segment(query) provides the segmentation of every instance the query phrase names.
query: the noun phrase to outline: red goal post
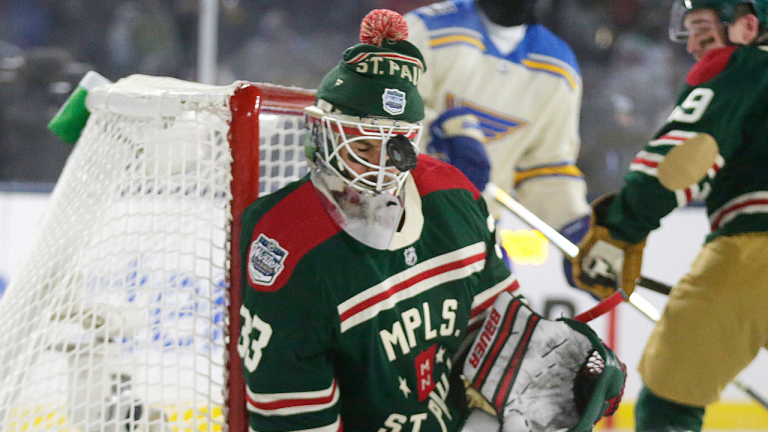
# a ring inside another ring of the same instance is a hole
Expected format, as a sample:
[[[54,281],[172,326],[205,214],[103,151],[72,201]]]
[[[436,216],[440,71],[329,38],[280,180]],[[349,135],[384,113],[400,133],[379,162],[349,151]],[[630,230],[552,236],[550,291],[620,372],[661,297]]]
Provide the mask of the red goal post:
[[[271,192],[305,174],[303,108],[314,102],[314,91],[241,81],[228,86],[210,86],[167,78],[136,75],[90,91],[87,102],[91,116],[59,179],[25,257],[0,300],[0,431],[192,431],[247,430],[245,388],[236,347],[239,335],[240,295],[239,229],[242,210],[258,196]]]
[[[279,120],[281,116],[303,116],[303,108],[314,103],[314,91],[289,88],[267,84],[248,84],[239,88],[231,102],[232,115],[231,143],[233,155],[232,210],[231,251],[239,251],[241,216],[244,210],[256,197],[253,192],[259,191],[263,194],[269,193],[285,184],[284,179],[289,177],[278,164],[278,176],[271,176],[272,172],[264,172],[264,180],[260,181],[261,174],[260,163],[264,163],[265,171],[273,169],[267,160],[271,156],[265,146],[253,146],[252,143],[263,140],[265,144],[276,135],[268,133],[261,135],[258,121],[252,121],[259,118],[261,113],[273,115]],[[229,346],[229,357],[238,360],[230,365],[230,401],[238,401],[237,407],[231,402],[229,408],[228,421],[233,427],[244,421],[243,428],[237,428],[232,430],[246,430],[248,424],[245,400],[245,384],[236,346],[240,331],[240,320],[231,320],[229,329],[231,338]],[[233,253],[231,260],[231,272],[230,281],[232,287],[242,287],[240,254]],[[239,317],[242,302],[240,289],[230,292],[230,316]],[[304,154],[303,150],[294,155],[285,155],[282,159],[303,160]],[[259,149],[263,147],[263,161]],[[294,144],[303,146],[303,142]]]

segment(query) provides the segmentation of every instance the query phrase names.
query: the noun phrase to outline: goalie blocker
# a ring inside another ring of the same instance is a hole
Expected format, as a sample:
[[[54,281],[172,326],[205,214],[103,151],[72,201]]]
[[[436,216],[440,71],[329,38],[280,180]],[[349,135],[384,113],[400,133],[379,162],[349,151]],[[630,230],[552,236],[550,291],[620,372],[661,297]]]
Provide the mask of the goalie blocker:
[[[539,432],[561,430],[572,432],[588,432],[604,416],[612,415],[618,407],[626,379],[626,368],[588,325],[571,319],[561,318],[554,321],[544,319],[510,293],[504,292],[498,296],[467,356],[463,368],[464,378],[467,382],[467,398],[470,407],[484,410],[497,418],[503,432],[524,430]]]

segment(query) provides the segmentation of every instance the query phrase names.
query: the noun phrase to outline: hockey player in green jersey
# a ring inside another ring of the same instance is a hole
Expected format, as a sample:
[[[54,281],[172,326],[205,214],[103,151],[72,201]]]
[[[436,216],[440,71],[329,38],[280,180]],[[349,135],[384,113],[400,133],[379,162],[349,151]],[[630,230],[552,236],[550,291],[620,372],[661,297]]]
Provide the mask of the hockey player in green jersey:
[[[519,285],[502,260],[499,246],[495,243],[494,226],[480,193],[458,169],[416,152],[424,106],[416,86],[425,66],[419,50],[405,40],[406,22],[394,12],[377,10],[368,15],[361,26],[361,43],[346,50],[339,65],[328,73],[317,90],[315,105],[305,109],[309,132],[306,147],[311,172],[305,177],[254,202],[243,212],[240,251],[243,268],[243,302],[238,350],[244,369],[250,431],[353,431],[456,432],[466,426],[471,415],[465,398],[461,353],[467,353],[478,332],[485,336],[475,341],[470,362],[481,369],[466,373],[486,393],[503,384],[505,389],[494,398],[498,416],[490,418],[490,431],[508,423],[508,395],[513,395],[521,413],[530,405],[519,405],[519,394],[532,379],[524,371],[542,369],[531,386],[547,389],[556,380],[565,391],[549,396],[561,405],[547,410],[548,414],[567,409],[574,432],[586,432],[606,412],[612,412],[618,403],[625,375],[618,361],[585,324],[543,320],[510,294]],[[497,302],[500,310],[492,317],[487,311]],[[569,369],[555,359],[571,358]],[[520,325],[528,331],[511,332]],[[547,362],[538,360],[548,353]]]
[[[686,49],[697,61],[707,52],[713,49],[724,47],[729,44],[725,26],[722,22],[716,9],[700,7],[690,9],[680,2],[674,2],[670,18],[669,36],[672,41],[686,44]]]
[[[636,405],[636,431],[701,430],[706,406],[715,402],[726,385],[754,359],[761,347],[768,348],[768,322],[764,317],[768,306],[768,280],[764,275],[768,264],[768,91],[768,0],[685,0],[672,9],[691,13],[711,8],[726,27],[731,45],[706,52],[690,71],[677,105],[667,122],[632,163],[623,188],[616,194],[603,197],[593,203],[592,225],[573,263],[579,285],[605,297],[620,285],[631,294],[640,268],[643,244],[649,232],[659,227],[659,220],[675,208],[685,206],[694,199],[704,199],[712,231],[688,273],[674,287],[662,317],[650,337],[639,366],[644,385]],[[672,13],[678,20],[670,24],[671,35],[676,34],[685,13]]]

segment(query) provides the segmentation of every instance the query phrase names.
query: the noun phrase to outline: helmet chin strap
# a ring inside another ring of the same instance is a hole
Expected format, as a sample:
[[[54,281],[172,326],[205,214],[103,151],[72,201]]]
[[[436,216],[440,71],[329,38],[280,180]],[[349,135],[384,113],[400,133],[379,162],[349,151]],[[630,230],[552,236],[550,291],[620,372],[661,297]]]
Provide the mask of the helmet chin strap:
[[[535,0],[475,0],[476,4],[492,23],[506,27],[511,27],[526,24],[530,24],[535,22]]]

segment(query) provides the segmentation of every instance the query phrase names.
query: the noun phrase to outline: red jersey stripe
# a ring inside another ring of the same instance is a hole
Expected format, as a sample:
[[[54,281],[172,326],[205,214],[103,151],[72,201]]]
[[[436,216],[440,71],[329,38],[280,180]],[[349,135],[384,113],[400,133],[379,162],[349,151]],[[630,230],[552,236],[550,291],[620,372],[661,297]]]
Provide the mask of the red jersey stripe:
[[[377,304],[391,297],[395,294],[408,288],[422,281],[449,271],[461,268],[485,259],[485,253],[482,253],[457,261],[452,262],[427,270],[393,286],[385,291],[352,307],[340,315],[341,322],[343,322],[352,316]]]
[[[266,410],[275,410],[285,408],[318,405],[324,405],[329,403],[333,400],[338,389],[338,383],[334,380],[331,393],[326,397],[302,399],[287,399],[270,402],[263,402],[261,403],[254,400],[248,395],[246,395],[247,401],[257,409]]]

